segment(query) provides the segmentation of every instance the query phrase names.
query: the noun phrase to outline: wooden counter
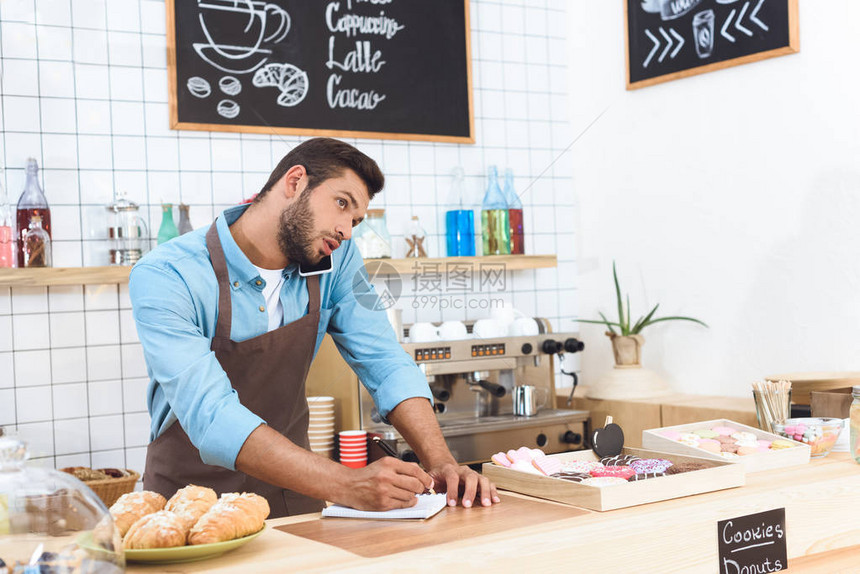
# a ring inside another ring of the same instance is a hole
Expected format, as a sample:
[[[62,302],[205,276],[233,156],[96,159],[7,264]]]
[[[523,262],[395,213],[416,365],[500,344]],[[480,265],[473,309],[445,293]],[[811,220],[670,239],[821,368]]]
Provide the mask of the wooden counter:
[[[580,510],[503,492],[503,504],[495,508],[452,509],[425,522],[404,523],[351,521],[352,537],[343,537],[344,521],[311,515],[271,520],[267,531],[244,547],[212,560],[160,567],[129,564],[129,573],[253,572],[258,573],[279,573],[288,571],[425,572],[499,571],[638,572],[717,572],[717,521],[782,507],[786,508],[786,535],[790,572],[847,572],[860,570],[860,467],[846,453],[835,453],[801,467],[749,474],[743,487],[602,513]],[[283,525],[327,538],[330,544],[275,529]],[[377,557],[363,557],[374,552],[348,551],[343,547],[359,548],[362,541],[385,554]],[[441,541],[438,534],[450,528],[462,534]],[[388,553],[405,545],[413,549]]]

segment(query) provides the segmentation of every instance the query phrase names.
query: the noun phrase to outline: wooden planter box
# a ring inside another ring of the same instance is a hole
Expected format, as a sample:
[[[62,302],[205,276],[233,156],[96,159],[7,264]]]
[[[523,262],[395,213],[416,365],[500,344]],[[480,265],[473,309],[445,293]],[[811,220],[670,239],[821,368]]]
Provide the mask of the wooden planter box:
[[[708,421],[644,430],[642,436],[642,447],[714,460],[718,460],[742,466],[746,472],[755,472],[809,463],[811,450],[809,445],[767,432],[760,429],[725,419],[717,419]],[[787,440],[795,444],[795,447],[742,456],[736,459],[727,459],[717,454],[661,436],[661,431],[672,430],[682,433],[700,429],[709,429],[716,426],[728,426],[737,428],[741,431],[753,433],[759,440]]]
[[[541,475],[535,475],[499,466],[493,463],[485,463],[481,471],[500,488],[549,500],[598,511],[606,511],[741,486],[745,484],[745,475],[742,467],[722,460],[717,461],[679,454],[632,448],[624,448],[622,453],[635,455],[641,458],[661,458],[669,460],[676,464],[684,462],[698,462],[709,464],[709,468],[696,471],[603,487],[596,487]],[[547,455],[562,461],[580,460],[599,461],[599,457],[590,450]]]

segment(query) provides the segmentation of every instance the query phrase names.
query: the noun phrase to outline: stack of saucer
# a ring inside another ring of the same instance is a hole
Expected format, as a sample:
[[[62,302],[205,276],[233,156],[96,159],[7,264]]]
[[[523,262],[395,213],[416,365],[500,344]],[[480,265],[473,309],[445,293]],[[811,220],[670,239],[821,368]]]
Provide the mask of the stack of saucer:
[[[363,430],[348,430],[339,433],[339,448],[340,462],[345,465],[351,468],[360,468],[367,465],[367,432]]]
[[[334,407],[334,397],[326,396],[312,396],[307,398],[310,413],[308,433],[311,451],[330,458],[334,447],[335,416]]]

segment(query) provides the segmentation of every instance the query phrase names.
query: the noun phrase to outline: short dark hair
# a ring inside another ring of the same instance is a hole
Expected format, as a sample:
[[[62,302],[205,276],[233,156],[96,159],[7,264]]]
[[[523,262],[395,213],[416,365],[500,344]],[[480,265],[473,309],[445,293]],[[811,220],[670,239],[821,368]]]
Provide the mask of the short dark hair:
[[[377,163],[371,158],[353,146],[337,139],[320,137],[308,140],[298,145],[283,157],[271,174],[263,188],[257,195],[255,201],[259,201],[284,175],[292,166],[301,165],[305,168],[308,178],[308,187],[311,191],[324,180],[341,176],[345,169],[351,169],[366,185],[370,200],[384,187],[384,176]]]

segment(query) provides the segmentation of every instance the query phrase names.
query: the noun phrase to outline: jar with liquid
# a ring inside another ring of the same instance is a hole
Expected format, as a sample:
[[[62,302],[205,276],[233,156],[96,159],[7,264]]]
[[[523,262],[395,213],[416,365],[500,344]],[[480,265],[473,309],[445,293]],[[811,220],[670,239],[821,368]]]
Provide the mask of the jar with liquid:
[[[41,227],[47,235],[51,238],[51,214],[46,197],[38,182],[38,165],[35,159],[31,158],[27,160],[25,186],[18,200],[16,217],[17,229],[18,253],[18,267],[25,267],[25,245],[24,238],[30,227],[31,219],[35,216],[40,217]]]
[[[483,255],[502,255],[511,253],[510,230],[509,216],[507,203],[501,189],[498,184],[498,174],[496,166],[490,166],[488,175],[489,179],[487,190],[482,201],[482,233]]]
[[[466,197],[464,182],[465,175],[463,169],[458,167],[454,171],[451,193],[447,202],[450,207],[446,212],[446,239],[447,253],[448,257],[461,256],[475,256],[475,248],[474,212]]]
[[[24,267],[52,267],[52,252],[51,239],[47,232],[43,229],[41,217],[35,214],[31,219],[28,229],[24,236],[23,243]]]
[[[407,249],[406,258],[413,258],[428,257],[425,245],[426,237],[426,233],[420,223],[418,216],[412,216],[406,235]]]
[[[505,174],[505,179],[503,192],[506,200],[509,215],[511,254],[524,254],[523,206],[519,197],[514,188],[513,179],[513,173],[511,169],[506,169]]]
[[[9,203],[5,188],[0,182],[0,267],[7,268],[17,267],[17,256],[15,248],[15,220],[11,206]]]
[[[170,203],[162,203],[162,212],[163,212],[161,224],[157,236],[157,244],[160,245],[174,238],[179,236],[179,232],[173,220],[173,205]]]
[[[851,455],[857,463],[860,463],[860,386],[854,386],[852,389],[853,400],[850,409],[850,451]]]

